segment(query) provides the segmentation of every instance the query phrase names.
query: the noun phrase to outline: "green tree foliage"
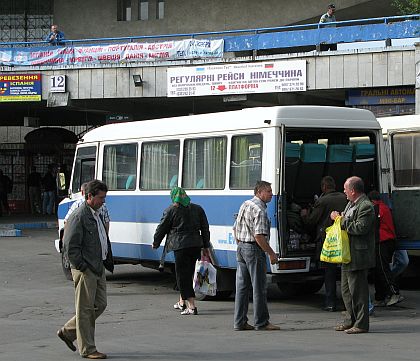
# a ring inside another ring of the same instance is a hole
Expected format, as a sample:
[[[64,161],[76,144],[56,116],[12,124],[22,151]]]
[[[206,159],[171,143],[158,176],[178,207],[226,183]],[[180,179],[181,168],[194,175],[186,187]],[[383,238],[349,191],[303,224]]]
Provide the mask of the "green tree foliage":
[[[397,10],[400,15],[404,15],[419,14],[420,12],[420,0],[393,0],[391,4]]]

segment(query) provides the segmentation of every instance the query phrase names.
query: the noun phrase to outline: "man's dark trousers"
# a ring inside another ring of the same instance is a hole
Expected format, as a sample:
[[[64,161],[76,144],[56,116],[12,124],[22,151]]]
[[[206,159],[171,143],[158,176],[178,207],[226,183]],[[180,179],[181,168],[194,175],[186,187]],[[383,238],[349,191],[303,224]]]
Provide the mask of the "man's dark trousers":
[[[363,270],[347,271],[342,270],[341,288],[343,300],[347,311],[351,313],[347,316],[351,317],[344,321],[345,324],[362,329],[367,330],[369,329],[369,312],[368,308],[369,300],[369,290],[367,277],[368,273],[368,269],[361,269]]]

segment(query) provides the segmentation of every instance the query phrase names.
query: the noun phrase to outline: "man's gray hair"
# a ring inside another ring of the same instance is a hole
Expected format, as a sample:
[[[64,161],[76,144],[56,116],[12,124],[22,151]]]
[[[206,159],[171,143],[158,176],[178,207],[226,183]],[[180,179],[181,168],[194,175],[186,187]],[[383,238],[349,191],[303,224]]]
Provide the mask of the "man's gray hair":
[[[265,190],[271,187],[271,183],[265,181],[259,180],[261,181],[257,181],[254,188],[254,195],[258,195],[256,194],[260,192],[260,191]]]
[[[355,176],[351,176],[353,177],[348,178],[347,183],[348,181],[348,187],[351,189],[349,190],[353,190],[357,193],[364,193],[364,184],[363,180],[359,177]]]

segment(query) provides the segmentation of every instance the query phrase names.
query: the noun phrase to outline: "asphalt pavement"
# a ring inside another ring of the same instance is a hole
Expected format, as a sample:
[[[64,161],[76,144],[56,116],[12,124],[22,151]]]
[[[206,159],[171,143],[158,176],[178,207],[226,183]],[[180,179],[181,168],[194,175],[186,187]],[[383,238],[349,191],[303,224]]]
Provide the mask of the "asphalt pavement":
[[[274,284],[268,288],[271,321],[281,327],[281,331],[233,331],[233,296],[225,301],[198,301],[199,316],[182,316],[172,308],[179,295],[173,290],[174,276],[134,265],[119,265],[113,275],[108,274],[108,308],[97,321],[96,342],[99,351],[106,353],[111,360],[262,360],[379,360],[417,360],[420,331],[420,293],[418,289],[401,291],[406,300],[395,306],[376,310],[375,315],[371,319],[371,331],[367,334],[349,335],[333,330],[334,325],[341,320],[341,312],[330,313],[320,310],[323,298],[322,289],[318,294],[287,300],[281,299]],[[22,237],[0,237],[0,361],[37,361],[76,360],[81,359],[77,352],[72,353],[56,335],[56,331],[71,317],[74,311],[74,295],[71,281],[65,280],[61,268],[60,255],[56,252],[53,241],[57,236],[57,229],[22,229]]]

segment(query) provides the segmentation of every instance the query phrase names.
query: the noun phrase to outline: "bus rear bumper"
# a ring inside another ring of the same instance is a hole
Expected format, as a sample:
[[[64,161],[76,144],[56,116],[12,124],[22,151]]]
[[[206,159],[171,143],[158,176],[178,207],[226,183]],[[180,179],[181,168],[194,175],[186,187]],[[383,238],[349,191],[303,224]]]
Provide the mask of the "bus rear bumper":
[[[279,258],[277,264],[271,266],[272,273],[284,274],[291,273],[302,273],[309,272],[311,263],[311,257],[295,257],[293,258]]]

